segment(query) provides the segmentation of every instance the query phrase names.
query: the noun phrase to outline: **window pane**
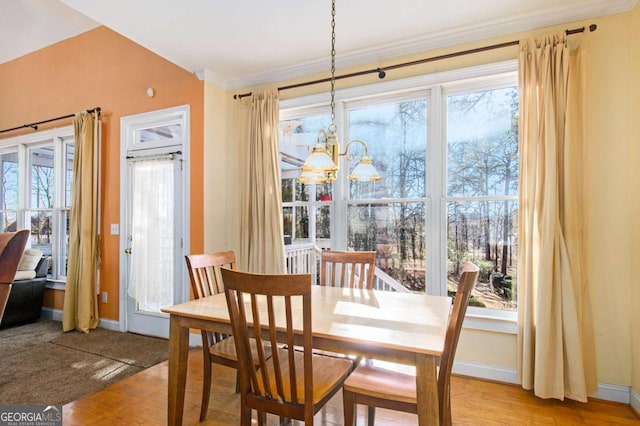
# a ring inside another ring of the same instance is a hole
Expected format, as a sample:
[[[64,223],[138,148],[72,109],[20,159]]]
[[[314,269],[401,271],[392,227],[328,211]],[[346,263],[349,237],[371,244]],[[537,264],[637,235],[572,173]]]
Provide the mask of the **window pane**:
[[[293,194],[294,180],[292,179],[282,179],[281,182],[282,201],[285,202],[292,202],[293,200]]]
[[[308,239],[309,237],[309,207],[295,207],[295,240]]]
[[[70,216],[70,210],[62,210],[61,213],[61,222],[63,225],[62,246],[61,261],[59,268],[59,275],[63,276],[67,276],[68,257],[69,249],[69,238]]]
[[[38,208],[53,208],[54,196],[54,152],[53,147],[47,147],[43,148],[35,148],[29,150],[30,173],[30,187],[31,191],[30,198],[30,207],[35,209]]]
[[[424,291],[425,285],[425,260],[426,256],[425,239],[425,203],[394,203],[392,204],[379,204],[353,205],[348,207],[348,249],[358,251],[368,251],[373,250],[377,252],[376,261],[378,267],[409,289]]]
[[[330,231],[330,207],[328,206],[317,207],[316,214],[316,239],[330,239],[331,236]]]
[[[333,197],[333,185],[331,184],[319,184],[314,186],[316,186],[316,201],[331,201]]]
[[[182,133],[180,122],[175,124],[165,125],[157,127],[153,127],[136,131],[137,143],[162,142],[167,142],[176,141],[176,145],[182,142],[180,140]]]
[[[0,156],[0,206],[0,210],[9,209],[17,209],[18,205],[18,164],[17,153],[6,153],[1,155]]]
[[[71,207],[71,197],[73,174],[73,163],[75,148],[73,144],[65,144],[65,165],[64,178],[65,198],[65,202],[64,207]]]
[[[449,196],[470,196],[517,195],[518,191],[518,92],[516,87],[456,95],[448,97],[447,112],[447,143],[448,151],[447,170],[447,192]]]
[[[1,221],[0,226],[1,232],[15,232],[17,229],[17,211],[4,211],[0,210],[0,219]]]
[[[283,229],[285,240],[285,244],[290,244],[293,233],[293,207],[283,207]]]
[[[296,201],[309,201],[310,199],[309,193],[312,189],[314,185],[307,185],[296,182],[295,202]]]
[[[382,178],[379,182],[363,185],[356,182],[350,182],[349,199],[388,198],[413,198],[425,196],[425,181],[426,143],[427,127],[426,122],[427,106],[426,99],[408,102],[394,103],[351,110],[349,114],[349,138],[365,141],[374,166]],[[349,171],[353,170],[365,152],[364,147],[359,144],[352,144],[349,148],[349,153],[354,155],[348,166]],[[343,150],[346,141],[342,145]]]
[[[448,257],[447,261],[448,291],[455,292],[461,268],[465,261],[472,261],[480,267],[480,276],[473,295],[472,305],[496,309],[516,310],[516,287],[518,202],[514,200],[496,201],[449,202],[447,206],[448,228]]]
[[[330,121],[330,114],[322,114],[291,120],[284,120],[280,122],[279,146],[281,161],[280,165],[282,178],[297,178],[301,172],[300,168],[311,151],[312,148],[317,142],[319,130],[325,130],[329,127]]]
[[[52,256],[52,211],[39,211],[37,212],[31,212],[30,216],[31,220],[31,233],[30,237],[31,241],[31,247],[41,250],[44,256],[48,257]]]

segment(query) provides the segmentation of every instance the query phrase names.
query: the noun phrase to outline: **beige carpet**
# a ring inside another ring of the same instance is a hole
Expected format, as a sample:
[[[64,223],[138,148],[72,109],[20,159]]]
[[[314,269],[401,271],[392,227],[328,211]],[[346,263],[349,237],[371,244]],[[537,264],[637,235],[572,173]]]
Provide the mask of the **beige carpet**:
[[[76,332],[63,333],[60,322],[48,320],[41,320],[36,323],[0,330],[0,405],[29,405],[33,404],[54,405],[64,404],[94,392],[167,359],[168,340],[127,333],[123,333],[101,329],[94,330],[87,334]]]

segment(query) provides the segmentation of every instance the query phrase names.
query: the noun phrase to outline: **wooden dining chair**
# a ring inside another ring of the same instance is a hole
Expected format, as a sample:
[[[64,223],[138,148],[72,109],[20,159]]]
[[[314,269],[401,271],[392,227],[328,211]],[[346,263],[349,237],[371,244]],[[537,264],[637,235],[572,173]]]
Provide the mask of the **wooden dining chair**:
[[[323,250],[321,256],[320,281],[320,285],[347,288],[372,289],[374,284],[376,251],[341,251]]]
[[[321,256],[320,280],[319,285],[344,288],[367,289],[372,289],[374,284],[376,251],[347,251],[323,250]],[[337,357],[348,357],[352,362],[354,368],[362,361],[363,357],[335,353],[327,351],[314,350],[314,354]]]
[[[349,360],[312,355],[311,274],[283,275],[254,274],[222,269],[222,274],[225,284],[225,292],[239,361],[241,404],[241,425],[250,425],[252,409],[258,411],[258,425],[266,425],[266,413],[277,415],[282,419],[303,420],[305,425],[313,425],[313,417],[341,387],[351,370],[352,364]],[[265,356],[264,347],[277,347],[277,343],[286,343],[286,349],[274,350],[270,359]],[[257,355],[249,348],[250,332],[254,337],[258,347]],[[303,351],[296,351],[293,344],[302,346]],[[254,369],[253,364],[259,364],[260,368]]]
[[[414,374],[403,372],[399,369],[376,366],[375,363],[362,363],[345,382],[343,392],[344,424],[348,426],[354,425],[357,403],[371,407],[368,411],[368,425],[373,426],[376,407],[412,413],[417,414],[416,378]],[[451,370],[460,333],[471,293],[477,281],[479,269],[474,263],[467,262],[463,267],[447,328],[443,352],[440,359],[437,383],[438,388],[440,425],[451,425],[450,386]]]
[[[185,256],[190,278],[191,287],[195,300],[215,294],[222,293],[223,289],[223,284],[220,272],[221,267],[236,269],[236,259],[233,251],[225,251],[209,254],[197,254]],[[205,420],[209,404],[211,388],[212,364],[217,364],[237,369],[238,363],[234,339],[232,336],[228,336],[203,330],[201,332],[203,344],[203,356],[204,360],[203,377],[203,386],[200,421]],[[239,374],[237,374],[236,391],[239,392]],[[270,356],[271,348],[265,348],[266,356]],[[255,344],[253,341],[251,346],[255,348]]]
[[[11,290],[16,272],[22,258],[30,233],[30,231],[25,229],[10,233],[0,233],[0,323],[2,320],[4,312]]]

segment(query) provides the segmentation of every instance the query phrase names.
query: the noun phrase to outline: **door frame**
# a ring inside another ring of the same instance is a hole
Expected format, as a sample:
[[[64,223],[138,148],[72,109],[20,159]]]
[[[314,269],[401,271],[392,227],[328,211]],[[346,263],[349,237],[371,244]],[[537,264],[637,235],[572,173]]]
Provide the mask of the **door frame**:
[[[127,141],[135,141],[134,133],[138,129],[158,125],[179,118],[184,130],[184,137],[181,143],[182,175],[181,194],[175,194],[180,197],[182,206],[181,213],[182,220],[176,224],[182,235],[182,246],[177,255],[182,260],[190,251],[190,157],[189,153],[190,139],[190,105],[182,105],[174,107],[121,117],[120,122],[120,210],[119,245],[119,330],[124,332],[129,330],[127,311],[127,293],[129,257],[125,252],[129,245],[127,239],[126,231],[129,227],[130,218],[128,214],[129,205],[129,171],[127,161],[128,152],[133,148]],[[179,293],[177,303],[189,300],[188,272],[184,261],[176,261],[180,269],[180,282],[176,283],[183,290]],[[150,151],[159,146],[149,146]]]

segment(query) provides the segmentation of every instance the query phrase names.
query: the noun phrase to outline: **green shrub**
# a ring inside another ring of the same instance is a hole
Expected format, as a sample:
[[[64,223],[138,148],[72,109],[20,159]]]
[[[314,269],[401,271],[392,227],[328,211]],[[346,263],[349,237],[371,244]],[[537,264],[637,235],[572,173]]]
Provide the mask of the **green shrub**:
[[[469,302],[469,306],[482,307],[486,307],[486,304],[480,299],[474,296],[471,296]]]

